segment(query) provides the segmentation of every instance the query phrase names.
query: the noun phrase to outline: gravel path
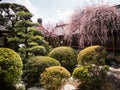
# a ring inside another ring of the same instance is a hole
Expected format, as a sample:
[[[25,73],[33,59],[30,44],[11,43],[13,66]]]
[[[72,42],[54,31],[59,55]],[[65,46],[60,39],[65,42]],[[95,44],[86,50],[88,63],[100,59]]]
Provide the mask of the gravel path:
[[[76,90],[75,87],[75,86],[68,84],[66,84],[63,89],[60,90]],[[27,89],[29,90],[46,90],[42,88],[32,87],[32,88]]]
[[[75,87],[75,86],[68,84],[66,84],[63,89],[60,90],[76,90]]]
[[[113,85],[114,90],[120,90],[120,68],[116,68],[118,69],[111,67],[110,68],[109,74],[108,81],[112,83]]]
[[[44,90],[46,89],[34,87],[32,87],[27,90]]]

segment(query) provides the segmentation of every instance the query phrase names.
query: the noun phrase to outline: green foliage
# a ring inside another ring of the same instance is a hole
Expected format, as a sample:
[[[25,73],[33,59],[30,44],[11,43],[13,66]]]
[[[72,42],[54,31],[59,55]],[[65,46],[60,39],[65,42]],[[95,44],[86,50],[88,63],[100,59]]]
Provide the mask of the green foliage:
[[[89,72],[88,74],[89,71],[88,70],[92,67],[87,68],[89,67],[80,66],[82,67],[76,68],[73,72],[73,76],[72,74],[73,78],[80,79],[83,83],[89,76]]]
[[[32,38],[33,40],[34,41],[38,43],[39,44],[41,44],[44,45],[40,42],[43,42],[44,38],[44,37],[37,35],[36,35]]]
[[[13,37],[15,38],[8,38],[8,42],[12,42],[10,43],[14,42],[18,42],[19,40],[19,38],[17,37]]]
[[[44,55],[49,52],[49,48],[48,41],[47,43],[44,39],[44,35],[45,36],[43,32],[37,30],[37,25],[38,25],[37,23],[33,23],[31,19],[32,15],[27,8],[21,5],[12,3],[0,3],[1,18],[1,22],[0,23],[2,23],[2,25],[4,25],[9,32],[10,33],[5,36],[7,36],[6,39],[7,43],[5,47],[10,48],[14,50],[19,53],[22,58],[22,61],[23,59],[24,63],[26,63],[28,58],[35,55],[38,55],[38,49],[39,51],[40,50],[39,54],[42,55]],[[21,44],[25,46],[23,46],[21,48]],[[44,49],[43,47],[44,45]],[[39,49],[37,48],[39,47]],[[32,49],[32,53],[31,51]],[[36,53],[35,51],[36,49]]]
[[[90,46],[84,49],[79,52],[77,60],[78,62],[78,64],[83,65],[93,64],[97,64],[101,65],[105,64],[106,52],[105,48],[101,46],[97,45],[93,46]]]
[[[54,48],[49,54],[49,56],[54,58],[58,60],[59,60],[59,61],[61,64],[63,66],[71,72],[72,72],[72,70],[76,67],[77,61],[77,52],[73,49],[70,47],[61,46],[61,47]]]
[[[20,57],[17,53],[12,50],[8,48],[0,48],[0,90],[4,90],[3,89],[5,90],[5,88],[8,90],[9,90],[9,88],[13,86],[20,80],[22,72],[22,67],[23,65]]]
[[[22,12],[17,12],[17,14],[15,15],[28,19],[33,16],[32,15],[30,12],[20,11]]]
[[[14,29],[13,30],[15,22],[18,21],[25,19],[26,20],[30,19],[32,14],[31,14],[27,8],[21,5],[13,3],[0,3],[0,8],[2,19],[3,20],[2,23],[6,28],[9,32],[12,32]],[[12,35],[13,33],[9,33],[9,35]]]
[[[34,42],[31,42],[27,44],[31,47],[32,46],[38,46],[38,43]]]
[[[99,67],[95,65],[90,65],[88,66],[81,66],[75,69],[72,76],[74,76],[72,77],[78,79],[83,83],[80,84],[79,89],[82,90],[101,90],[102,87],[105,83],[107,71],[109,68],[108,66]]]
[[[32,27],[36,25],[36,24],[31,22],[30,20],[20,20],[22,21],[17,21],[15,24],[14,32],[13,32],[14,34],[15,35],[9,38],[8,37],[9,44],[10,42],[13,46],[13,42],[17,47],[15,47],[17,52],[19,52],[21,56],[23,61],[25,62],[23,63],[26,63],[28,58],[32,56],[41,55],[46,55],[49,50],[48,48],[49,46],[45,40],[43,39],[45,38],[39,35],[39,31],[34,27]],[[24,44],[24,47],[20,47],[21,44]],[[36,31],[36,35],[35,33]],[[38,35],[37,33],[38,31]]]
[[[64,67],[60,66],[54,66],[46,68],[44,72],[40,75],[40,81],[47,90],[60,90],[60,89],[64,84],[66,79],[70,78],[70,74]]]
[[[22,11],[29,12],[29,11],[25,6],[21,5],[20,4],[12,3],[11,7],[14,11],[19,12],[17,11]],[[10,3],[9,2],[9,4],[10,4]],[[17,7],[17,8],[16,9],[16,7]]]
[[[35,54],[35,56],[40,55],[46,55],[47,51],[45,47],[43,46],[34,46],[31,48],[31,52]]]
[[[29,12],[29,10],[25,7],[22,5],[14,3],[0,3],[0,8],[5,8],[3,9],[7,8],[6,9],[10,8],[16,13],[18,11],[24,11]],[[17,8],[16,9],[16,7],[17,7]],[[13,14],[13,13],[12,12],[12,14]]]
[[[10,8],[8,7],[12,4],[8,3],[1,3],[0,6],[0,8]]]
[[[30,27],[36,25],[29,20],[20,20],[22,21],[18,21],[15,23],[15,27],[19,30],[19,29],[22,30],[23,29],[25,32],[25,27]],[[23,27],[21,28],[19,27]],[[24,27],[24,30],[23,28]]]
[[[37,31],[34,32],[34,35],[38,35],[44,37],[45,37],[45,34],[41,31],[39,29],[39,32]]]
[[[32,84],[39,81],[39,75],[44,71],[46,67],[55,66],[59,66],[60,64],[57,60],[47,56],[37,56],[32,58],[28,61],[28,62],[26,66],[26,69],[23,76],[26,77],[24,79],[27,83]]]

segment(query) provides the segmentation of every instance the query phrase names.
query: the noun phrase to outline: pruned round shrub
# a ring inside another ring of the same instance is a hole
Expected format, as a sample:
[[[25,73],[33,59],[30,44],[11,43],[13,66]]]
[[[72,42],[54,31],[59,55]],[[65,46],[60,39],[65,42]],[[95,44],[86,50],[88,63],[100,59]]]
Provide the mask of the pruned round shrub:
[[[39,75],[44,71],[46,67],[55,66],[59,66],[60,64],[56,59],[46,56],[37,56],[32,58],[28,61],[28,62],[26,66],[26,68],[24,72],[24,76],[23,74],[24,79],[27,83],[32,85],[33,84],[36,82],[36,84],[39,80]]]
[[[49,56],[58,60],[59,60],[59,61],[63,67],[64,66],[67,70],[69,70],[71,73],[76,66],[77,62],[77,53],[73,48],[69,47],[62,46],[60,47],[54,48],[49,54]]]
[[[105,64],[106,52],[105,48],[102,46],[97,45],[93,46],[90,46],[80,51],[77,58],[78,64],[82,65],[95,64],[101,65]]]
[[[20,57],[16,52],[8,48],[0,48],[0,90],[7,89],[5,90],[10,90],[10,88],[16,84],[20,79],[21,78],[22,70],[23,65]]]
[[[64,84],[67,79],[70,78],[70,74],[69,71],[64,68],[65,67],[59,66],[54,66],[46,68],[44,72],[40,75],[40,81],[41,83],[44,87],[45,88],[48,90],[60,90],[60,89]]]

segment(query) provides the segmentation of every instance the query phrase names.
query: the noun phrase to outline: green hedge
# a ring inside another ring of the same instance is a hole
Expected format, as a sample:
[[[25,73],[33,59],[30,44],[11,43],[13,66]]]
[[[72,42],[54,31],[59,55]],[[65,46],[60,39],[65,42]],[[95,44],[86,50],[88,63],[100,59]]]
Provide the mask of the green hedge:
[[[80,51],[77,58],[78,64],[83,65],[93,64],[97,64],[100,65],[105,64],[106,53],[107,53],[104,47],[97,45],[93,46],[90,46]]]
[[[55,66],[59,66],[60,64],[56,59],[46,56],[38,56],[31,58],[28,62],[26,66],[26,69],[25,69],[23,77],[24,77],[25,82],[27,82],[27,83],[32,85],[33,84],[39,81],[39,75],[44,71],[46,67]]]
[[[14,51],[8,48],[0,48],[0,90],[7,89],[8,90],[13,86],[19,81],[21,77],[23,64],[22,63],[20,56]]]
[[[70,78],[70,74],[69,71],[64,68],[65,67],[59,66],[54,66],[46,68],[44,72],[40,75],[41,77],[40,76],[40,81],[44,87],[45,88],[48,90],[60,90],[61,88],[64,84],[67,79]]]
[[[54,48],[49,54],[49,56],[58,60],[59,60],[59,61],[63,67],[64,66],[67,70],[69,70],[71,73],[76,66],[77,64],[77,53],[73,48],[69,47],[62,46],[60,47]]]

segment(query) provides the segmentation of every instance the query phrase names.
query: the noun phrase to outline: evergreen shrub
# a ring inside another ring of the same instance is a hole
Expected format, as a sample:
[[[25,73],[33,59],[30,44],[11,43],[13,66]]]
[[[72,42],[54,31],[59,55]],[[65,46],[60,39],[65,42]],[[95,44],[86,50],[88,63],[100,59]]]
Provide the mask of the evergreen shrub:
[[[59,66],[60,64],[56,59],[46,56],[35,56],[37,57],[33,57],[30,59],[29,60],[25,67],[24,76],[23,74],[24,80],[24,81],[31,85],[33,85],[35,83],[39,82],[39,75],[44,71],[46,67],[55,66]]]
[[[77,63],[77,53],[73,48],[64,46],[62,46],[60,47],[54,48],[49,54],[49,56],[58,60],[61,64],[61,65],[71,72],[72,72],[75,67],[76,67]]]
[[[11,49],[7,48],[0,48],[0,90],[11,90],[14,85],[19,82],[22,74],[22,70],[23,64],[20,57],[16,52]]]
[[[61,88],[64,84],[67,79],[70,78],[70,74],[69,71],[64,68],[65,67],[59,66],[54,66],[46,68],[44,72],[40,75],[40,81],[44,87],[45,88],[48,90],[60,90]]]
[[[104,47],[103,46],[95,45],[93,46],[91,46],[87,47],[79,52],[77,59],[78,63],[78,64],[82,65],[95,64],[101,65],[105,64],[105,61],[107,53]]]

